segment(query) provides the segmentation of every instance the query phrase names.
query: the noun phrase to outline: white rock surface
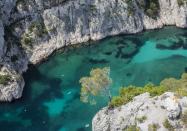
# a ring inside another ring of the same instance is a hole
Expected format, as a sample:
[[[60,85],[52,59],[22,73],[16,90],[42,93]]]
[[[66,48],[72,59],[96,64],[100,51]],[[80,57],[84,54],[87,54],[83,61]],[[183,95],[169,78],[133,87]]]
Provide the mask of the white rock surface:
[[[176,119],[178,116],[179,118],[179,116],[181,112],[181,107],[179,103],[178,98],[172,93],[166,93],[168,94],[164,94],[166,95],[162,97],[167,97],[165,98],[164,99],[162,103],[162,107],[164,107],[167,111],[168,115],[167,113],[169,119]]]
[[[98,40],[108,36],[120,34],[130,34],[139,32],[145,29],[150,29],[161,28],[165,25],[175,25],[183,28],[187,27],[187,19],[186,21],[187,13],[187,5],[182,6],[178,7],[177,0],[159,0],[160,7],[160,11],[159,16],[156,20],[149,17],[140,9],[135,1],[133,1],[133,5],[135,9],[134,15],[129,15],[128,6],[124,0],[61,0],[59,5],[56,0],[51,2],[50,0],[36,0],[36,4],[34,8],[30,3],[31,8],[24,13],[31,16],[33,20],[42,19],[46,28],[49,32],[48,40],[38,40],[35,44],[34,48],[28,53],[29,60],[34,64],[39,62],[44,59],[48,56],[54,51],[67,45],[71,44],[75,44],[85,42],[89,40]],[[24,28],[28,28],[31,21],[26,21],[26,24],[24,24]],[[18,16],[18,14],[24,14],[21,8],[18,13],[14,16]]]
[[[183,103],[186,103],[186,97],[181,98],[177,98],[174,94],[175,93],[167,92],[163,94],[163,95],[151,98],[149,95],[149,93],[145,93],[135,97],[132,101],[125,105],[112,109],[108,110],[108,108],[106,107],[99,111],[94,117],[92,121],[92,131],[122,131],[122,130],[127,128],[128,126],[137,124],[137,127],[139,127],[141,131],[148,131],[148,129],[149,125],[154,124],[158,124],[159,126],[158,131],[169,131],[163,125],[164,121],[167,119],[174,128],[179,131],[183,131],[187,130],[186,126],[179,123],[181,122],[180,117],[181,113],[187,111],[186,105]],[[142,118],[143,116],[147,118],[141,123],[138,119],[138,118]]]
[[[7,83],[9,84],[3,85],[0,84],[0,101],[9,101],[9,102],[15,99],[17,99],[21,97],[22,95],[23,88],[25,84],[23,79],[21,75],[17,74],[14,70],[8,69],[8,67],[3,67],[2,69],[1,67],[0,75],[10,75],[11,77],[11,81],[9,82]]]

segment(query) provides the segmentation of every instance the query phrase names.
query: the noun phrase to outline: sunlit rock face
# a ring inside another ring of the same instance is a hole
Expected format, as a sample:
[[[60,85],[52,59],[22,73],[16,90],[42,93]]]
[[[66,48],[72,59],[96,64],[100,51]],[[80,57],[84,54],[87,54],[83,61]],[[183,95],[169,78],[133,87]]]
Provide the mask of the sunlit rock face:
[[[23,88],[25,84],[23,79],[21,75],[17,74],[15,71],[8,69],[4,67],[2,68],[1,69],[0,74],[3,75],[10,75],[11,77],[11,81],[6,84],[7,85],[1,85],[0,83],[0,101],[7,101],[11,102],[12,100],[20,98],[22,95]]]
[[[128,127],[132,125],[136,125],[140,130],[145,131],[151,128],[149,126],[154,124],[158,125],[158,130],[166,131],[168,130],[165,125],[164,127],[164,122],[167,120],[173,127],[173,129],[180,130],[187,130],[186,125],[181,122],[180,115],[186,111],[187,111],[187,106],[183,103],[186,98],[186,97],[181,98],[177,98],[174,94],[175,93],[167,92],[162,95],[157,97],[151,98],[149,94],[149,93],[142,94],[138,96],[135,97],[132,101],[127,104],[120,107],[114,109],[108,110],[108,108],[104,108],[97,113],[93,119],[92,124],[92,130],[95,131],[109,131],[107,130],[114,131],[118,130],[121,131],[127,129]],[[145,120],[140,121],[140,120],[143,116]]]
[[[133,1],[132,5],[134,9],[134,13],[130,15],[128,7],[129,5],[122,0],[109,0],[111,1],[103,0],[72,0],[74,1],[66,0],[53,1],[49,0],[45,1],[41,0],[30,1],[26,2],[24,1],[3,0],[1,6],[3,24],[12,26],[14,35],[21,39],[23,33],[26,32],[28,33],[28,29],[32,24],[34,22],[38,22],[44,24],[44,26],[47,30],[49,32],[45,34],[45,37],[39,38],[32,43],[34,49],[30,50],[26,48],[29,57],[31,62],[36,63],[49,55],[55,50],[69,44],[75,44],[83,42],[90,40],[98,40],[110,35],[116,35],[122,33],[126,34],[131,33],[136,33],[142,31],[145,27],[145,29],[149,29],[160,28],[164,25],[176,25],[180,27],[186,27],[187,25],[186,19],[187,13],[186,15],[187,10],[186,5],[180,6],[177,4],[177,0],[173,0],[169,1],[165,0],[159,0],[160,10],[159,14],[156,20],[148,17],[135,1]],[[8,8],[11,10],[6,10]]]
[[[43,37],[34,37],[33,33],[29,33],[33,35],[32,49],[26,47],[26,51],[30,61],[33,63],[37,63],[51,54],[55,50],[71,44],[75,44],[85,42],[91,40],[98,40],[108,36],[120,34],[130,34],[139,32],[145,29],[151,29],[160,28],[166,25],[175,25],[179,27],[187,27],[186,16],[187,16],[186,11],[187,10],[186,5],[178,6],[177,0],[173,0],[169,1],[165,0],[159,0],[160,11],[156,20],[147,16],[139,5],[136,1],[132,1],[131,5],[127,4],[124,0],[91,0],[67,0],[53,1],[49,0],[45,1],[41,0],[36,0],[35,3],[31,2],[23,3],[25,2],[17,2],[16,7],[18,10],[11,15],[12,21],[18,18],[30,17],[30,19],[26,19],[26,21],[17,21],[20,25],[15,27],[16,29],[14,33],[20,38],[24,32],[28,32],[29,27],[32,26],[32,22],[37,22],[43,25],[47,32]],[[132,15],[129,10],[129,6],[133,6],[134,9]]]
[[[46,54],[50,54],[53,50],[57,49],[69,44],[74,44],[84,42],[90,40],[96,40],[101,39],[107,36],[123,33],[123,34],[136,33],[141,31],[145,28],[146,29],[151,29],[160,28],[166,25],[176,25],[180,27],[186,27],[186,15],[185,10],[187,10],[186,5],[178,7],[177,0],[168,1],[164,0],[159,1],[160,5],[160,11],[159,16],[156,20],[148,17],[139,7],[136,2],[133,2],[133,6],[135,9],[133,15],[129,15],[128,4],[121,0],[115,1],[117,0],[112,0],[108,1],[104,0],[100,1],[100,0],[89,1],[83,0],[77,0],[73,1],[62,1],[60,6],[55,6],[51,8],[44,10],[42,16],[44,20],[44,23],[47,29],[51,30],[51,37],[50,41],[46,43],[47,49],[43,45],[36,47],[37,57],[34,53],[31,57],[30,60],[34,62],[40,61],[41,58],[46,56]],[[43,7],[44,9],[47,2],[44,2]],[[45,48],[45,52],[44,52],[42,48]],[[36,58],[39,57],[39,59]]]
[[[177,2],[177,0],[169,0],[171,1],[165,0],[159,0],[160,9],[159,16],[156,20],[151,19],[145,15],[144,16],[143,21],[145,29],[149,29],[160,28],[164,26],[165,25],[176,25],[176,26],[184,28],[187,27],[187,23],[186,19],[187,15],[187,5],[179,6]]]

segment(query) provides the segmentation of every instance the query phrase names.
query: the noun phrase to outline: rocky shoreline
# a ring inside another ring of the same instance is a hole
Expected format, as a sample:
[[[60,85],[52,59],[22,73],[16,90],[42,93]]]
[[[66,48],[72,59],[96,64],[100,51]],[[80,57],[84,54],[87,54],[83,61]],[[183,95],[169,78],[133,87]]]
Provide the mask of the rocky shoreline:
[[[171,92],[167,92],[163,94],[164,95],[154,97],[152,98],[149,93],[145,93],[135,97],[134,98],[133,100],[125,105],[112,109],[108,109],[108,107],[106,107],[100,110],[94,117],[92,121],[92,131],[123,131],[130,130],[130,129],[134,131],[150,131],[154,130],[161,131],[172,131],[176,130],[179,131],[183,131],[187,130],[186,121],[183,117],[186,117],[187,113],[187,97],[183,97],[179,98],[173,93]]]
[[[122,0],[79,0],[59,0],[61,2],[49,0],[31,0],[27,1],[23,0],[1,0],[0,5],[0,63],[1,67],[0,72],[1,76],[7,73],[12,77],[11,81],[4,85],[1,84],[2,88],[0,88],[0,101],[11,101],[20,98],[21,96],[24,85],[24,81],[21,76],[27,69],[27,65],[30,63],[35,64],[39,63],[51,55],[55,51],[67,46],[85,42],[92,40],[93,41],[102,39],[106,37],[121,34],[134,34],[144,30],[161,28],[166,25],[175,25],[181,28],[187,28],[187,4],[178,6],[177,0],[159,0],[160,10],[157,19],[149,18],[142,9],[138,6],[138,2],[136,0],[132,0],[133,14],[129,14],[128,4]],[[20,76],[15,78],[13,74]],[[7,72],[3,69],[9,70]],[[14,95],[16,91],[17,95]]]

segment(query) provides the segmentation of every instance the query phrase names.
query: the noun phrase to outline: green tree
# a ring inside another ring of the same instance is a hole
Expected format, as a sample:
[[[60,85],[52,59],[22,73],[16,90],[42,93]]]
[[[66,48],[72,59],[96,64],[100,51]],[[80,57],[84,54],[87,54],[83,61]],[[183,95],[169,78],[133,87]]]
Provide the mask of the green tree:
[[[80,82],[81,86],[80,98],[82,102],[88,103],[89,102],[91,104],[96,104],[96,102],[94,98],[96,96],[99,94],[103,93],[102,92],[109,97],[109,101],[111,101],[111,95],[109,87],[112,82],[111,78],[110,77],[110,69],[109,67],[105,67],[101,69],[101,68],[92,69],[89,77],[82,77],[79,82]]]

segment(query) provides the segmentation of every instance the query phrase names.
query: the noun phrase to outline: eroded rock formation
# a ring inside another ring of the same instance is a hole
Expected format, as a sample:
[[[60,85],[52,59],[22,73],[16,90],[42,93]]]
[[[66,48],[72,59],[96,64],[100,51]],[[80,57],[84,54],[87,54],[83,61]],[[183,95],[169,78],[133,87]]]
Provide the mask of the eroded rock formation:
[[[97,113],[93,119],[92,124],[92,130],[95,131],[121,131],[126,130],[133,127],[133,130],[137,129],[143,131],[153,130],[153,128],[159,131],[177,130],[184,131],[182,130],[187,130],[187,128],[186,124],[183,119],[181,119],[186,112],[187,114],[187,97],[183,97],[181,98],[174,95],[174,93],[168,92],[167,92],[163,94],[164,95],[154,97],[150,97],[149,93],[142,94],[138,96],[135,97],[132,101],[127,104],[113,109],[109,109],[106,107],[101,110]]]

